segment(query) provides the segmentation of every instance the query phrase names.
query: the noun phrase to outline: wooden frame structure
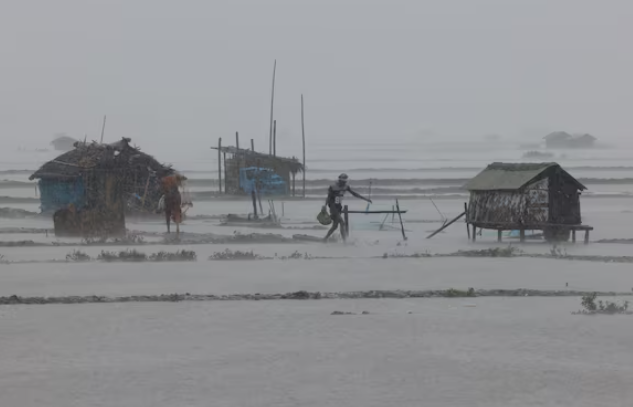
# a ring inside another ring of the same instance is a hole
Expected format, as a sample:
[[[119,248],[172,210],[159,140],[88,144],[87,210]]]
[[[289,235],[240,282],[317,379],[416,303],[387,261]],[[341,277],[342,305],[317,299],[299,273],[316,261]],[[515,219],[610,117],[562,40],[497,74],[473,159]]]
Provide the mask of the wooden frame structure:
[[[296,177],[297,173],[305,171],[304,165],[296,158],[287,158],[255,152],[253,140],[251,140],[251,149],[245,149],[239,148],[239,135],[236,133],[236,147],[230,146],[222,146],[222,140],[220,137],[217,147],[210,147],[218,151],[218,171],[219,191],[225,194],[231,194],[240,195],[245,193],[240,189],[239,178],[241,168],[256,167],[268,168],[273,170],[277,174],[285,181],[288,188],[289,195],[296,196]],[[224,177],[221,176],[224,171]]]
[[[398,200],[396,200],[396,210],[379,210],[369,211],[371,210],[363,211],[359,211],[349,210],[348,206],[346,205],[343,206],[343,216],[345,231],[345,235],[349,238],[349,214],[398,214],[400,222],[402,235],[404,240],[407,240],[401,215],[408,212],[405,210],[400,210]]]

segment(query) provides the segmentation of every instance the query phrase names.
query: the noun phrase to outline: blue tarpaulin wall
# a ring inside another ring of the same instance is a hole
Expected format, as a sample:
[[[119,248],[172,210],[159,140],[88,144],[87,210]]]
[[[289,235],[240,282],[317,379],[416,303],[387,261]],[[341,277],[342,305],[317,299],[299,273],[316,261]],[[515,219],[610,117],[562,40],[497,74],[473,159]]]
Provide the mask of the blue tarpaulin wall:
[[[77,209],[83,208],[85,201],[85,190],[83,181],[80,177],[74,180],[66,181],[43,179],[39,180],[38,185],[39,185],[41,206],[40,207],[42,212],[53,212],[59,209],[68,207],[69,204],[73,204]]]
[[[239,168],[239,187],[249,195],[254,190],[257,182],[259,183],[259,193],[264,196],[271,195],[284,195],[288,194],[288,186],[282,177],[271,169],[254,167]]]

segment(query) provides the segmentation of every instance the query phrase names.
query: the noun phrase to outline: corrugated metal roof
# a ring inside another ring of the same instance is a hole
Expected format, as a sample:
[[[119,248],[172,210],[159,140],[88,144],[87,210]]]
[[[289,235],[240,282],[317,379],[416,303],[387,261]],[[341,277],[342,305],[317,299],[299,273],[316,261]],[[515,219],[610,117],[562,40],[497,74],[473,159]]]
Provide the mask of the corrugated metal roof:
[[[518,190],[534,181],[544,172],[556,167],[561,167],[556,163],[521,163],[517,164],[511,163],[498,163],[491,164],[485,169],[467,183],[464,188],[470,191],[510,190]],[[577,185],[582,190],[587,189],[561,168]]]

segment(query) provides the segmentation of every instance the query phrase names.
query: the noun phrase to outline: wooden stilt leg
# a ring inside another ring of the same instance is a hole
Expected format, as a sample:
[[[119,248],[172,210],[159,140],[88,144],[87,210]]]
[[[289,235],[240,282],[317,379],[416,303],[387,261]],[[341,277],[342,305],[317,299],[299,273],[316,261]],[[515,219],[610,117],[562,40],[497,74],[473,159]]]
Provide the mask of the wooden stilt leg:
[[[467,229],[468,240],[470,241],[470,225],[468,221],[468,207],[467,203],[464,203],[464,211],[466,215],[465,216],[465,221]]]
[[[345,231],[341,230],[342,234],[344,232],[343,240],[344,239],[345,240],[348,236],[349,238],[349,218],[348,207],[346,204],[343,209],[344,215],[344,227]]]
[[[575,243],[576,243],[576,230],[572,230],[572,242]]]
[[[585,231],[584,244],[588,244],[589,242],[589,230],[587,230]]]
[[[476,240],[476,227],[474,224],[473,226],[472,241],[475,242]]]
[[[526,230],[522,229],[520,231],[520,242],[523,243],[525,242],[525,231]]]

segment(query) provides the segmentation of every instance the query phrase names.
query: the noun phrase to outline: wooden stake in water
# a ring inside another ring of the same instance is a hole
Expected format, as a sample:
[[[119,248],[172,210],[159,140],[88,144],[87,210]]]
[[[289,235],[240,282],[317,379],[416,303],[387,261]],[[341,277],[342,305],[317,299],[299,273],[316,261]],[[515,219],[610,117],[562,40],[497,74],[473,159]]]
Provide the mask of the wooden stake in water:
[[[343,239],[345,242],[348,236],[349,238],[349,214],[348,207],[346,204],[343,208],[344,222],[343,226],[342,224],[341,226],[341,230],[340,231]]]
[[[254,218],[254,219],[258,219],[257,208],[256,194],[254,188],[251,193],[252,199]]]
[[[218,143],[218,183],[219,193],[222,193],[222,155],[221,151],[222,147],[222,138],[219,138]]]
[[[103,121],[101,134],[100,143],[103,144],[104,135],[106,123],[106,115],[104,115],[104,117]]]
[[[273,156],[277,157],[276,156],[276,120],[274,120],[273,123]]]
[[[271,97],[270,116],[269,140],[269,155],[271,155],[273,150],[272,143],[273,145],[273,128],[274,106],[274,94],[275,88],[276,66],[276,59],[274,62],[273,72],[272,85]]]
[[[396,199],[396,209],[397,209],[400,222],[401,226],[402,234],[404,240],[406,241],[407,239],[404,228],[401,213],[400,211],[398,199]]]
[[[464,209],[465,217],[466,215],[465,221],[467,232],[468,239],[470,242],[470,229],[468,221],[468,205],[465,201],[464,205]]]
[[[306,196],[306,170],[305,163],[306,161],[305,156],[306,158],[305,149],[305,138],[304,115],[304,102],[303,93],[301,96],[301,117],[302,139],[303,161],[303,198],[307,197]]]
[[[428,240],[448,227],[454,223],[462,217],[466,215],[466,212],[462,212],[462,213],[452,220],[444,224],[444,225],[427,237]],[[475,234],[473,234],[473,241],[475,238]]]

